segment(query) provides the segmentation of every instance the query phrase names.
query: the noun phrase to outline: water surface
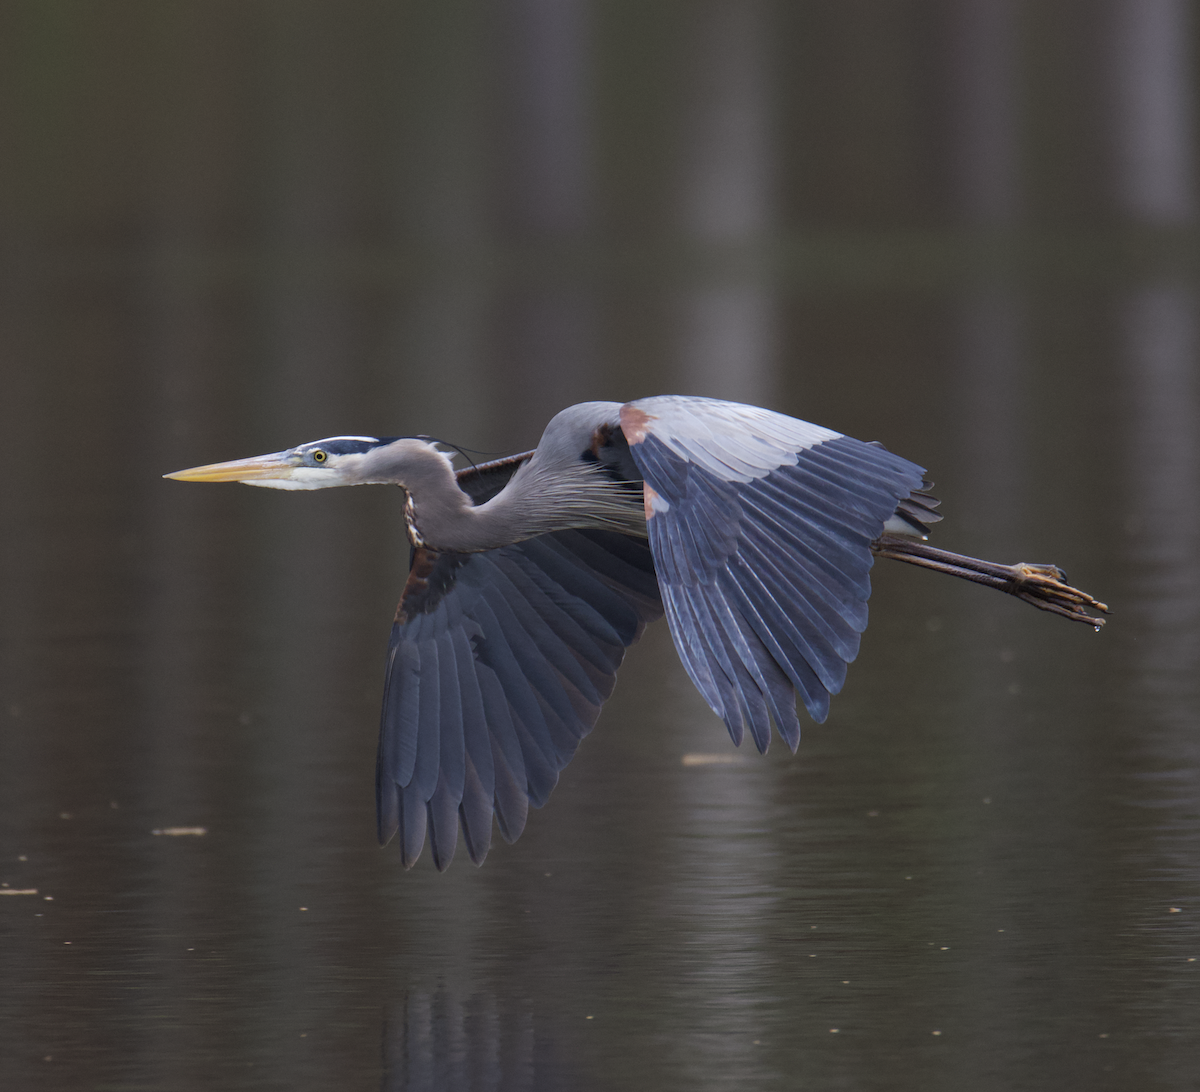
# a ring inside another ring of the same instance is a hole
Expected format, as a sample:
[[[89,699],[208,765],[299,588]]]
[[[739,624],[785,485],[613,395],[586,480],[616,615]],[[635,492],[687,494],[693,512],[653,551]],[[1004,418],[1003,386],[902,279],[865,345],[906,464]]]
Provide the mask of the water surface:
[[[7,1088],[179,1089],[1190,1089],[1200,1068],[1200,798],[1198,733],[1200,465],[1191,57],[1174,47],[1188,4],[1117,5],[1102,26],[1064,5],[890,6],[861,21],[837,5],[572,3],[299,6],[113,5],[106,21],[77,8],[17,5],[3,118],[13,149],[3,205],[0,683],[0,882],[18,893],[0,899],[0,1082]],[[1055,561],[1117,612],[1102,635],[984,590],[885,561],[875,569],[871,627],[826,725],[806,725],[799,752],[738,753],[685,677],[661,623],[631,653],[602,719],[518,843],[439,875],[425,858],[409,873],[374,843],[373,764],[383,650],[406,562],[399,492],[382,488],[298,494],[161,481],[162,472],[340,433],[430,433],[491,453],[532,447],[550,414],[572,402],[671,391],[750,399],[888,446],[930,468],[947,511],[936,542],[1002,560]]]

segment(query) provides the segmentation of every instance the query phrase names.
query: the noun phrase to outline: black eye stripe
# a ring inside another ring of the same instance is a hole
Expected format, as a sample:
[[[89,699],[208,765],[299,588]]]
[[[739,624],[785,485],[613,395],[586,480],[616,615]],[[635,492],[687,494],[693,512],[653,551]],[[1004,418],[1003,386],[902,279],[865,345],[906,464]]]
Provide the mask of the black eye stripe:
[[[381,443],[379,439],[364,437],[333,437],[315,442],[317,446],[310,451],[322,450],[328,456],[337,456],[349,454],[361,454],[373,449]]]

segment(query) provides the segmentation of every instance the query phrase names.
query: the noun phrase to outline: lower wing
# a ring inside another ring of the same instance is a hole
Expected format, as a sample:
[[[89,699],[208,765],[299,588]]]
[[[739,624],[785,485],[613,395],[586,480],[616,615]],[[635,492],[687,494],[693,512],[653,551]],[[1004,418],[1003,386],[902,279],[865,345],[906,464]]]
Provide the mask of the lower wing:
[[[399,832],[402,861],[409,868],[420,854],[428,832],[435,864],[442,871],[454,856],[460,822],[471,860],[481,864],[490,846],[493,814],[506,841],[514,841],[524,827],[529,804],[542,805],[611,693],[626,648],[639,638],[646,624],[662,614],[651,553],[646,541],[607,531],[577,530],[557,532],[491,551],[466,555],[418,548],[390,638],[377,768],[377,807],[381,843]]]

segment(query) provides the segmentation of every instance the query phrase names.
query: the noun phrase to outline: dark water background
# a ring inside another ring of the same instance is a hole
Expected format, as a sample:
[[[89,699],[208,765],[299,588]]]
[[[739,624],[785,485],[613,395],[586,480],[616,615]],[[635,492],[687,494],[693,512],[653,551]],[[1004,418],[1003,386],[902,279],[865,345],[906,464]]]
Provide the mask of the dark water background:
[[[1199,13],[1188,0],[847,2],[509,0],[493,3],[9,2],[0,19],[0,883],[35,894],[0,897],[0,1087],[7,1089],[1191,1089],[1200,1086],[1200,429],[1196,105]],[[432,433],[490,453],[532,447],[551,413],[575,401],[668,392],[714,394],[768,405],[887,446],[930,467],[947,513],[937,543],[1001,560],[1053,560],[1117,611],[1101,636],[972,586],[885,562],[876,567],[871,629],[826,726],[809,726],[795,759],[781,746],[731,765],[684,765],[684,754],[734,754],[723,728],[690,686],[660,625],[631,654],[602,720],[518,844],[437,875],[426,857],[411,873],[374,845],[372,771],[384,641],[406,566],[398,493],[378,488],[302,495],[161,481],[162,472],[338,433]],[[154,836],[173,826],[204,826],[204,836]]]

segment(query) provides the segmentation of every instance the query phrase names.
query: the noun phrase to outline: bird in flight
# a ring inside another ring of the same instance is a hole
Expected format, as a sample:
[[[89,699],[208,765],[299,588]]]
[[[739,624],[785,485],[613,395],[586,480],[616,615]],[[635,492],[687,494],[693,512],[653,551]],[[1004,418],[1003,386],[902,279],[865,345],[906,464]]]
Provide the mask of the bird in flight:
[[[226,481],[297,490],[366,484],[400,485],[404,492],[411,563],[390,636],[377,765],[377,816],[381,844],[398,834],[402,863],[414,865],[428,837],[437,869],[449,867],[461,830],[470,858],[479,865],[489,850],[494,822],[510,844],[522,833],[529,805],[542,806],[611,692],[624,652],[664,613],[685,670],[738,746],[748,731],[760,753],[767,751],[772,724],[794,753],[800,740],[797,694],[814,721],[824,721],[868,623],[869,570],[877,556],[901,560],[1000,589],[1038,607],[1099,628],[1106,606],[1070,585],[1055,565],[991,563],[930,547],[928,526],[940,519],[922,468],[883,448],[767,409],[699,397],[659,396],[628,402],[586,402],[567,408],[552,418],[535,450],[455,471],[452,456],[427,437],[337,436],[250,459],[206,465],[166,475],[184,481]]]

